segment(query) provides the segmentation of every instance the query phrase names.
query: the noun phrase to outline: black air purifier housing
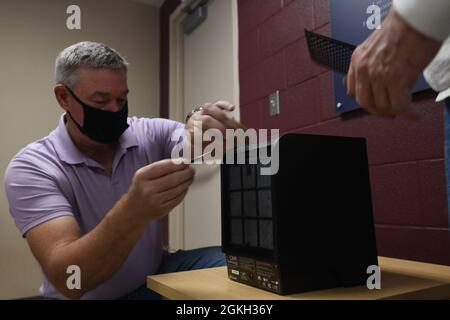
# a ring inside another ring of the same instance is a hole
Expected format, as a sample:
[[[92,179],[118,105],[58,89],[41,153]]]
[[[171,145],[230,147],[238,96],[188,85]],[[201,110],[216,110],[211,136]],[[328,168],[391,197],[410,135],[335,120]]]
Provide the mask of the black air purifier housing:
[[[338,137],[301,134],[287,134],[271,145],[252,147],[234,151],[235,161],[239,156],[245,156],[245,164],[222,164],[221,169],[222,207],[222,247],[227,256],[228,275],[230,279],[279,294],[289,294],[331,288],[365,285],[368,278],[367,267],[378,264],[374,231],[368,163],[365,140],[361,138]],[[273,175],[261,175],[260,169],[266,166],[266,156],[271,150],[273,155],[279,154],[279,171]],[[248,163],[255,160],[255,153],[258,154],[255,165]]]

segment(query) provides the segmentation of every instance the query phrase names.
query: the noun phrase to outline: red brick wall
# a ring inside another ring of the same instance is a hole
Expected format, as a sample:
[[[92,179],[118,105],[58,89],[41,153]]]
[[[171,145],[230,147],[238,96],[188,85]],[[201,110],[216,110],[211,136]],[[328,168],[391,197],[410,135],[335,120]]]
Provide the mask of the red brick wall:
[[[433,103],[434,93],[426,92],[416,96],[413,107],[421,116],[420,122],[415,123],[404,120],[386,120],[366,115],[361,110],[342,118],[334,112],[331,72],[310,62],[302,30],[306,28],[330,35],[328,0],[239,0],[239,12],[241,115],[244,123],[254,128],[279,128],[282,133],[296,132],[367,137],[378,249],[380,255],[450,265],[450,238],[446,199],[443,154],[443,106]],[[271,118],[268,113],[268,95],[277,90],[281,92],[281,115]]]

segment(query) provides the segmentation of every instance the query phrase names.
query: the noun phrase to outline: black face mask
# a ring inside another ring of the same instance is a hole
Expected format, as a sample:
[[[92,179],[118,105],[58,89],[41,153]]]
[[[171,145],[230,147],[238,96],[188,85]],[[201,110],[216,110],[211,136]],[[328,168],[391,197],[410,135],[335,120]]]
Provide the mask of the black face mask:
[[[84,118],[83,126],[80,126],[75,120],[69,112],[68,113],[81,132],[96,142],[104,144],[111,144],[117,142],[122,134],[126,131],[129,126],[127,123],[128,111],[128,102],[119,112],[111,112],[98,109],[90,106],[81,101],[69,88],[67,88],[77,102],[81,104],[83,108]]]

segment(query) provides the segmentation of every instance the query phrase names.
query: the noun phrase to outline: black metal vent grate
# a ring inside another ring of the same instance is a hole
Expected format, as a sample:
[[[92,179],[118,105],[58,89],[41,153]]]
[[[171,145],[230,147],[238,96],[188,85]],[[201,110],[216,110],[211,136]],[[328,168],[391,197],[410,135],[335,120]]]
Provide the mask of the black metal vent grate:
[[[305,29],[305,34],[311,58],[316,62],[341,73],[347,74],[350,66],[351,58],[356,46],[340,41],[309,31]]]

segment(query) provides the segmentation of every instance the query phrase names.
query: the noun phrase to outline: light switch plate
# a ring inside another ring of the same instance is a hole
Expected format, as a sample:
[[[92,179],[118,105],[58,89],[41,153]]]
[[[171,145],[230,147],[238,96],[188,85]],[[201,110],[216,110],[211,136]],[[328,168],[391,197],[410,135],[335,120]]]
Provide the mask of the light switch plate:
[[[269,98],[269,113],[271,117],[276,116],[280,114],[280,106],[279,91],[275,91],[277,92],[272,93]]]

